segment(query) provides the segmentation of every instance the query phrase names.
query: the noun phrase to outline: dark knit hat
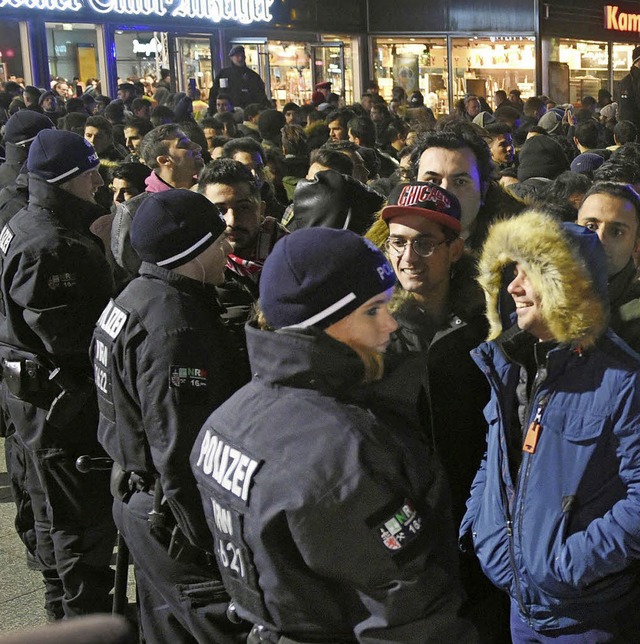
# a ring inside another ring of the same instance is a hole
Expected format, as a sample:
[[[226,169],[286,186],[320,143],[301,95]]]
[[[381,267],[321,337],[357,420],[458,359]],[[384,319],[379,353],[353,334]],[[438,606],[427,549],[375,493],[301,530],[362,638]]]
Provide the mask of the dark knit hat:
[[[604,158],[598,154],[586,152],[575,157],[571,163],[570,170],[577,173],[590,175],[604,163]]]
[[[638,46],[633,49],[632,54],[632,64],[634,64],[640,60],[640,46]]]
[[[328,228],[313,227],[296,231],[280,240],[266,259],[261,275],[260,288],[260,305],[268,324],[274,328],[293,327],[303,328],[312,327],[324,329],[348,315],[371,298],[393,287],[396,281],[394,271],[381,251],[368,240],[350,231]]]
[[[569,168],[569,163],[561,146],[548,135],[537,135],[525,141],[520,151],[518,171],[518,180],[523,181],[532,177],[543,177],[554,179]]]
[[[561,129],[562,117],[557,112],[553,110],[549,110],[539,119],[538,124],[542,128],[549,133],[561,133]]]
[[[286,119],[283,113],[274,109],[267,109],[260,113],[257,124],[260,134],[264,138],[268,138],[279,135],[282,128],[286,123]]]
[[[412,182],[395,186],[389,195],[388,204],[382,211],[381,216],[383,220],[388,221],[398,216],[408,214],[419,215],[449,228],[459,233],[461,229],[461,206],[456,196],[435,184],[427,182]]]
[[[230,50],[228,55],[229,57],[240,54],[245,54],[245,50],[244,46],[240,45],[233,45]]]
[[[32,142],[41,130],[54,128],[54,124],[48,117],[41,113],[31,110],[20,110],[9,118],[5,126],[5,130],[4,139],[6,143],[11,143],[18,146],[25,146]]]
[[[27,170],[52,184],[62,184],[99,165],[99,159],[92,145],[81,136],[73,132],[62,130],[46,129],[39,132],[30,147],[27,160]]]
[[[201,194],[189,190],[174,189],[151,194],[142,201],[133,220],[131,228],[131,244],[141,260],[168,269],[172,269],[185,264],[199,255],[211,245],[226,230],[226,224],[217,207]]]

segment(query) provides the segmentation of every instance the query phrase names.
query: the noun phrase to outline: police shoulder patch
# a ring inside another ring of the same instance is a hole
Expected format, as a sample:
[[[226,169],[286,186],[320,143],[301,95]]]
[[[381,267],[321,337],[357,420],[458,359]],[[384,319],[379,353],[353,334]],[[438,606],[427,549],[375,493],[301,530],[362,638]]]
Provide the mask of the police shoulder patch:
[[[103,311],[96,325],[105,332],[112,339],[116,338],[124,326],[128,317],[129,313],[117,306],[113,300],[110,301]]]
[[[208,386],[207,377],[207,371],[203,368],[184,366],[170,365],[169,376],[170,386],[177,389],[195,391],[202,391],[206,390]]]
[[[395,510],[388,506],[383,510],[377,513],[366,522],[375,531],[383,546],[394,554],[402,551],[420,536],[423,529],[423,520],[417,511],[412,501],[406,499],[397,505]]]

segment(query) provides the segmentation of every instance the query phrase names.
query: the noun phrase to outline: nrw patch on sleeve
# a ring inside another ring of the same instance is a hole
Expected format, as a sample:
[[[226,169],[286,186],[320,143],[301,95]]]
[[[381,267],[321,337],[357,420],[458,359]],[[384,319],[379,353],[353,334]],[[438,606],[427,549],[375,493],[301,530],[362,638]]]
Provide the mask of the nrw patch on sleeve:
[[[207,371],[201,368],[171,365],[169,378],[171,387],[185,391],[204,391],[208,388],[207,375]]]
[[[377,521],[371,526],[377,533],[384,547],[393,553],[397,553],[403,550],[420,536],[423,529],[423,520],[410,500],[406,499],[395,511],[389,512],[383,517],[377,516]]]

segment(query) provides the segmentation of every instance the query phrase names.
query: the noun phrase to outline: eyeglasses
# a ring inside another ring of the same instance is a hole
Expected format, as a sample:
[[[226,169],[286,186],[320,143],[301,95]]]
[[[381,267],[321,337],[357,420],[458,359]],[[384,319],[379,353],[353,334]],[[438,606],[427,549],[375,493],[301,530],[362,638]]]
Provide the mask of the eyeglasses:
[[[430,257],[440,245],[447,244],[447,239],[440,242],[434,242],[426,237],[418,237],[410,241],[402,238],[388,238],[386,242],[386,249],[400,258],[405,252],[408,245],[419,256],[425,258]]]

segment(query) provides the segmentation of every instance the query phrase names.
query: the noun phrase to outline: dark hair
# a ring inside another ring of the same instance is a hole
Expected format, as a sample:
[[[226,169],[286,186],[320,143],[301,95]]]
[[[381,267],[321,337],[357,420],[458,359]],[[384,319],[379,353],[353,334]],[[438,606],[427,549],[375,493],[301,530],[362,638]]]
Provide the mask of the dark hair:
[[[75,132],[84,137],[84,130],[86,122],[89,118],[86,113],[77,112],[73,112],[62,117],[58,119],[57,125],[58,129]]]
[[[134,116],[129,116],[125,118],[124,124],[124,128],[133,128],[137,129],[141,137],[143,137],[149,132],[153,129],[153,125],[149,120],[142,118]]]
[[[507,94],[505,90],[500,89],[495,92],[494,95],[496,98],[499,97],[504,101],[506,101],[508,97],[507,98]]]
[[[160,76],[161,80],[163,80],[170,76],[170,70],[166,68],[161,68],[160,72]]]
[[[223,147],[229,141],[228,137],[220,135],[216,135],[211,138],[210,145],[210,149],[218,148],[219,147]]]
[[[471,124],[457,121],[449,122],[443,129],[436,131],[428,131],[419,136],[414,147],[412,158],[413,163],[417,166],[424,151],[429,148],[442,148],[450,150],[457,150],[465,148],[470,149],[475,156],[480,177],[481,191],[485,192],[493,170],[493,163],[489,147],[485,141]]]
[[[77,97],[73,97],[68,99],[65,105],[65,108],[68,113],[78,112],[85,113],[87,112],[85,102],[81,99]]]
[[[565,202],[573,195],[577,193],[583,194],[587,192],[593,183],[588,177],[583,174],[571,171],[564,171],[542,191],[544,200],[555,202]]]
[[[298,125],[286,125],[281,129],[283,150],[286,155],[307,156],[308,154],[307,138],[303,128]]]
[[[531,117],[535,116],[537,111],[545,106],[542,100],[536,96],[534,96],[527,99],[524,104],[523,110],[524,114]]]
[[[23,91],[23,94],[25,94],[36,101],[37,104],[39,98],[41,94],[41,92],[37,87],[33,86],[26,86]]]
[[[233,101],[230,95],[226,93],[219,93],[216,98],[216,101],[220,100],[224,100],[228,101],[233,107]]]
[[[534,133],[540,135],[549,136],[549,132],[545,129],[543,127],[536,125],[534,125],[527,128],[527,134],[532,133]]]
[[[226,132],[229,137],[235,137],[238,132],[237,124],[234,117],[233,113],[229,112],[223,112],[219,113],[216,113],[213,118],[215,122],[221,126],[221,133]],[[219,128],[214,128],[217,132]]]
[[[164,124],[161,122],[165,119],[171,119],[172,122],[175,117],[174,111],[167,105],[157,105],[152,111],[150,119],[152,124],[155,128]],[[165,125],[172,124],[170,123]]]
[[[597,105],[597,101],[596,100],[593,96],[588,95],[581,98],[581,106],[584,108],[589,108],[587,109],[593,108]]]
[[[253,137],[241,137],[243,138],[231,139],[226,143],[223,149],[223,158],[232,159],[235,154],[239,152],[244,152],[253,155],[257,153],[261,155],[263,162],[266,162],[266,156],[263,147]]]
[[[372,120],[368,117],[357,117],[348,121],[348,130],[352,135],[360,140],[360,145],[366,147],[374,147],[375,143],[375,126]]]
[[[636,184],[640,183],[640,166],[636,163],[634,163],[612,158],[601,165],[594,173],[594,182],[616,182],[621,183]]]
[[[325,120],[325,124],[328,125],[332,122],[339,121],[342,128],[347,130],[349,121],[355,117],[354,113],[351,109],[345,108],[340,109],[331,111],[326,117]]]
[[[145,164],[152,169],[158,167],[157,157],[162,156],[167,154],[169,150],[169,142],[178,139],[183,133],[182,128],[176,124],[172,123],[158,126],[154,128],[144,136],[140,144],[139,153]]]
[[[589,149],[597,148],[599,143],[599,132],[598,127],[595,121],[592,119],[576,125],[574,135],[579,144]]]
[[[99,130],[106,133],[110,138],[113,136],[113,129],[112,125],[109,120],[102,116],[97,115],[95,116],[90,116],[85,122],[85,127],[94,127]]]
[[[633,143],[626,143],[613,152],[609,160],[619,162],[632,163],[640,166],[640,143],[635,142]]]
[[[146,107],[150,109],[152,105],[147,99],[141,98],[136,98],[132,101],[131,105],[131,109],[132,111]]]
[[[500,122],[497,122],[486,125],[484,128],[492,139],[502,135],[512,134],[512,129],[508,124]]]
[[[258,103],[251,103],[244,108],[244,120],[248,120],[260,114],[264,108]]]
[[[111,174],[112,180],[117,178],[131,182],[136,189],[141,193],[144,192],[146,187],[145,182],[146,178],[150,175],[151,169],[146,164],[135,162],[131,162],[129,163],[119,163],[113,170]]]
[[[300,106],[294,102],[287,102],[283,107],[281,112],[285,113],[289,111],[298,111],[300,110]],[[246,112],[246,107],[245,110]]]
[[[336,150],[323,147],[312,151],[310,157],[310,166],[314,163],[318,163],[342,174],[352,176],[354,167],[353,162],[350,157]]]
[[[621,146],[627,143],[633,143],[637,141],[638,130],[633,122],[626,120],[622,120],[616,124],[613,131],[615,139]]]
[[[251,197],[260,201],[260,191],[253,175],[249,169],[241,163],[229,158],[223,158],[212,161],[203,168],[198,180],[198,191],[204,193],[207,186],[213,184],[235,185],[242,184],[247,184],[250,188]]]
[[[637,234],[640,235],[640,196],[633,187],[627,184],[608,181],[601,181],[594,184],[585,195],[582,204],[589,197],[596,194],[603,194],[629,201],[635,209],[636,214],[636,218],[639,224]]]

